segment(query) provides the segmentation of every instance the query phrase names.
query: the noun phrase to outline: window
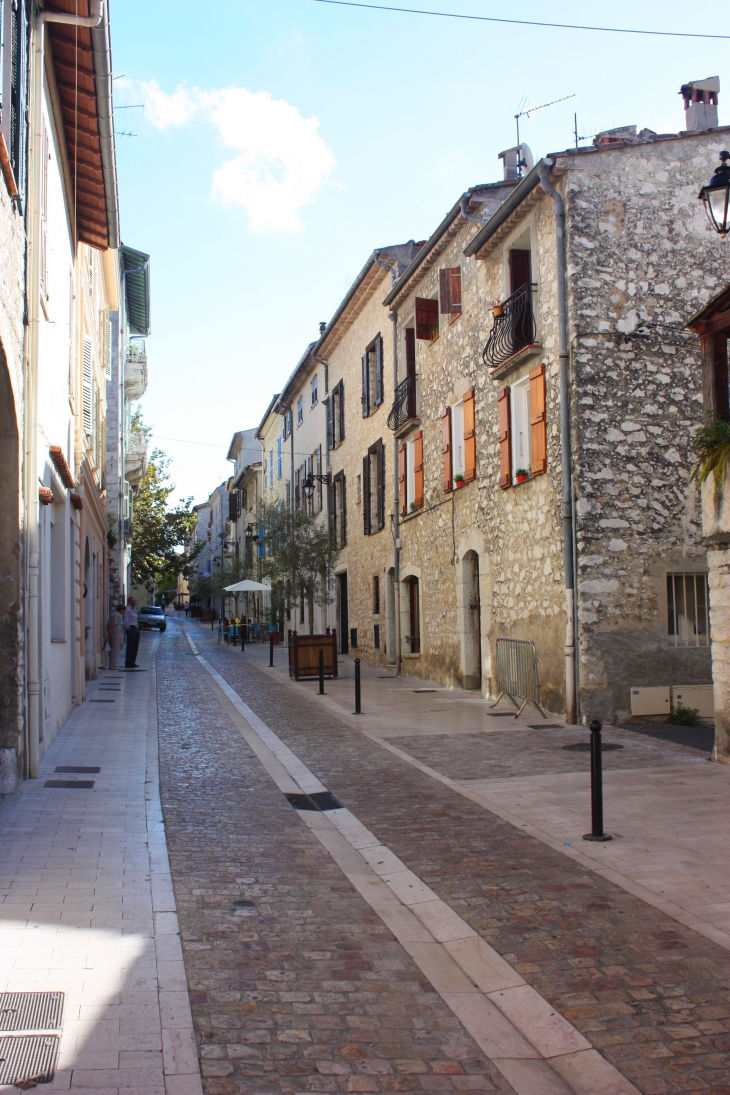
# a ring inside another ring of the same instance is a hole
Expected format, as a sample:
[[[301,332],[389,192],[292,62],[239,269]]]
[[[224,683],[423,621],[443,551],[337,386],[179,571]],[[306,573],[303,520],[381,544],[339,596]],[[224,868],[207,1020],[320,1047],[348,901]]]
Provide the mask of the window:
[[[330,534],[334,545],[338,550],[346,545],[347,524],[346,519],[346,481],[344,472],[339,472],[333,478],[331,488],[330,521]]]
[[[318,377],[316,373],[311,379],[310,385],[311,395],[311,406],[314,407],[318,402]]]
[[[383,340],[379,334],[363,354],[361,366],[362,372],[362,416],[367,417],[371,414],[383,403],[384,397],[383,364]]]
[[[527,377],[512,386],[511,395],[511,401],[512,421],[511,425],[512,439],[512,466],[514,475],[523,472],[529,472],[531,463],[530,428],[530,386],[529,379]]]
[[[547,442],[545,366],[541,364],[530,371],[529,375],[511,386],[501,389],[497,394],[499,421],[498,439],[500,452],[500,466],[499,487],[506,490],[515,480],[518,471],[526,471],[533,476],[544,474],[547,469]]]
[[[282,438],[280,435],[277,439],[277,478],[281,480],[282,474]]]
[[[380,650],[380,625],[376,624],[373,629],[374,647],[376,650]]]
[[[15,192],[11,180],[5,178],[12,198],[24,190],[24,149],[25,101],[27,80],[25,43],[26,37],[26,4],[8,1],[0,4],[0,108],[1,130],[5,141]]]
[[[344,397],[344,381],[340,380],[338,384],[333,388],[332,393],[327,402],[327,445],[328,451],[335,449],[341,444],[345,436]]]
[[[303,422],[303,396],[299,395],[297,402],[297,423],[299,427]]]
[[[708,610],[709,599],[708,590],[708,579],[706,574],[667,574],[668,630],[671,646],[699,646],[710,645]]]
[[[87,437],[91,438],[93,430],[93,419],[94,415],[93,408],[94,395],[93,388],[93,345],[91,337],[84,333],[83,340],[82,383],[82,427]]]
[[[269,454],[269,489],[273,489],[274,471],[274,452],[272,447]]]
[[[454,406],[444,408],[441,414],[443,471],[442,488],[445,492],[452,490],[454,483],[466,483],[476,478],[476,442],[474,389],[469,389]]]
[[[417,298],[415,300],[415,338],[432,342],[438,338],[439,332],[439,299]]]
[[[380,589],[379,576],[376,574],[373,578],[373,615],[380,615]]]
[[[382,440],[379,440],[369,448],[368,453],[363,459],[362,488],[364,534],[368,536],[383,529],[385,522],[385,450]]]
[[[409,634],[406,638],[411,654],[420,654],[420,625],[419,582],[417,576],[406,579],[408,602],[408,612]]]
[[[423,431],[418,431],[413,437],[399,446],[399,490],[400,512],[401,516],[405,516],[409,511],[414,511],[423,507],[424,501],[423,450]]]
[[[452,321],[462,313],[461,267],[440,270],[440,313],[452,315]]]

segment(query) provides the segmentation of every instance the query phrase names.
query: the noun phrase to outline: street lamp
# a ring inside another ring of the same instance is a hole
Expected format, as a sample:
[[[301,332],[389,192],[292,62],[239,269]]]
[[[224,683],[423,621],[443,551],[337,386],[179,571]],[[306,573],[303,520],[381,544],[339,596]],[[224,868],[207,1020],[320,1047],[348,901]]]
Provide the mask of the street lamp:
[[[710,222],[715,231],[724,239],[730,231],[730,167],[727,162],[730,158],[728,151],[721,151],[719,155],[721,163],[716,169],[710,181],[700,192],[699,197],[703,202]]]
[[[310,473],[304,480],[302,484],[303,492],[308,501],[313,498],[315,481],[319,482],[325,485],[329,485],[330,481],[330,477],[329,472],[323,475]]]

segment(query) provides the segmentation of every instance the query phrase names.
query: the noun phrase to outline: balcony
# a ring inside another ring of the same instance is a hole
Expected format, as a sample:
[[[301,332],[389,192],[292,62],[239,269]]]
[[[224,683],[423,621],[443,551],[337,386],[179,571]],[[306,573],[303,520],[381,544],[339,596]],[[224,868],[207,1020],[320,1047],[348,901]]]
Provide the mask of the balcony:
[[[125,364],[124,381],[125,398],[134,401],[141,399],[146,390],[148,381],[147,366],[147,360],[145,344],[141,343],[132,343],[129,347]]]
[[[536,346],[536,330],[532,300],[532,294],[536,288],[536,284],[524,284],[501,305],[501,314],[495,314],[493,328],[483,352],[483,361],[488,368],[496,370],[527,348]]]
[[[125,478],[135,490],[138,486],[147,468],[147,457],[149,438],[149,433],[148,429],[138,430],[132,429],[127,432],[125,439],[124,458]]]
[[[394,402],[388,417],[387,424],[389,429],[396,433],[409,422],[417,418],[416,401],[416,373],[409,373],[396,389]]]

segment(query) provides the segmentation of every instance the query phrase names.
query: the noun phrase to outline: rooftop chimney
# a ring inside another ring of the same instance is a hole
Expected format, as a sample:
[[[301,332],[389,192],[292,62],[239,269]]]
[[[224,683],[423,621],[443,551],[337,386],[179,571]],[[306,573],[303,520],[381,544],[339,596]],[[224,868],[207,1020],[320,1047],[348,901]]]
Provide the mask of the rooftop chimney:
[[[685,132],[700,132],[718,126],[718,113],[717,106],[720,87],[719,77],[713,77],[687,83],[681,87],[680,92],[684,100],[685,118]]]
[[[323,321],[320,321],[319,326],[319,331],[320,335],[322,335],[326,329],[327,325],[327,323]]]

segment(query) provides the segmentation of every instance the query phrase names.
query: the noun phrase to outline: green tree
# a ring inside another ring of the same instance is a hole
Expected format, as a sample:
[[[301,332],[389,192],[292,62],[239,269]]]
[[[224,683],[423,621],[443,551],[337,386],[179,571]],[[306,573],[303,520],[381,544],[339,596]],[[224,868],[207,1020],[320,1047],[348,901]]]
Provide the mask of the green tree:
[[[200,552],[202,545],[197,545],[189,551],[185,550],[195,524],[195,514],[191,512],[192,497],[181,501],[176,507],[170,507],[169,500],[176,488],[170,481],[169,469],[170,459],[160,449],[154,449],[150,457],[149,462],[134,499],[132,529],[132,577],[135,585],[144,586],[150,593],[156,588],[169,588],[175,585],[179,574],[189,576],[191,564]]]
[[[286,605],[290,608],[302,595],[308,605],[310,634],[313,630],[313,605],[324,606],[333,600],[331,575],[338,553],[333,547],[327,529],[319,515],[312,515],[306,509],[296,510],[287,502],[274,503],[262,502],[259,510],[258,523],[264,529],[262,571],[272,588],[272,601],[282,608]]]

